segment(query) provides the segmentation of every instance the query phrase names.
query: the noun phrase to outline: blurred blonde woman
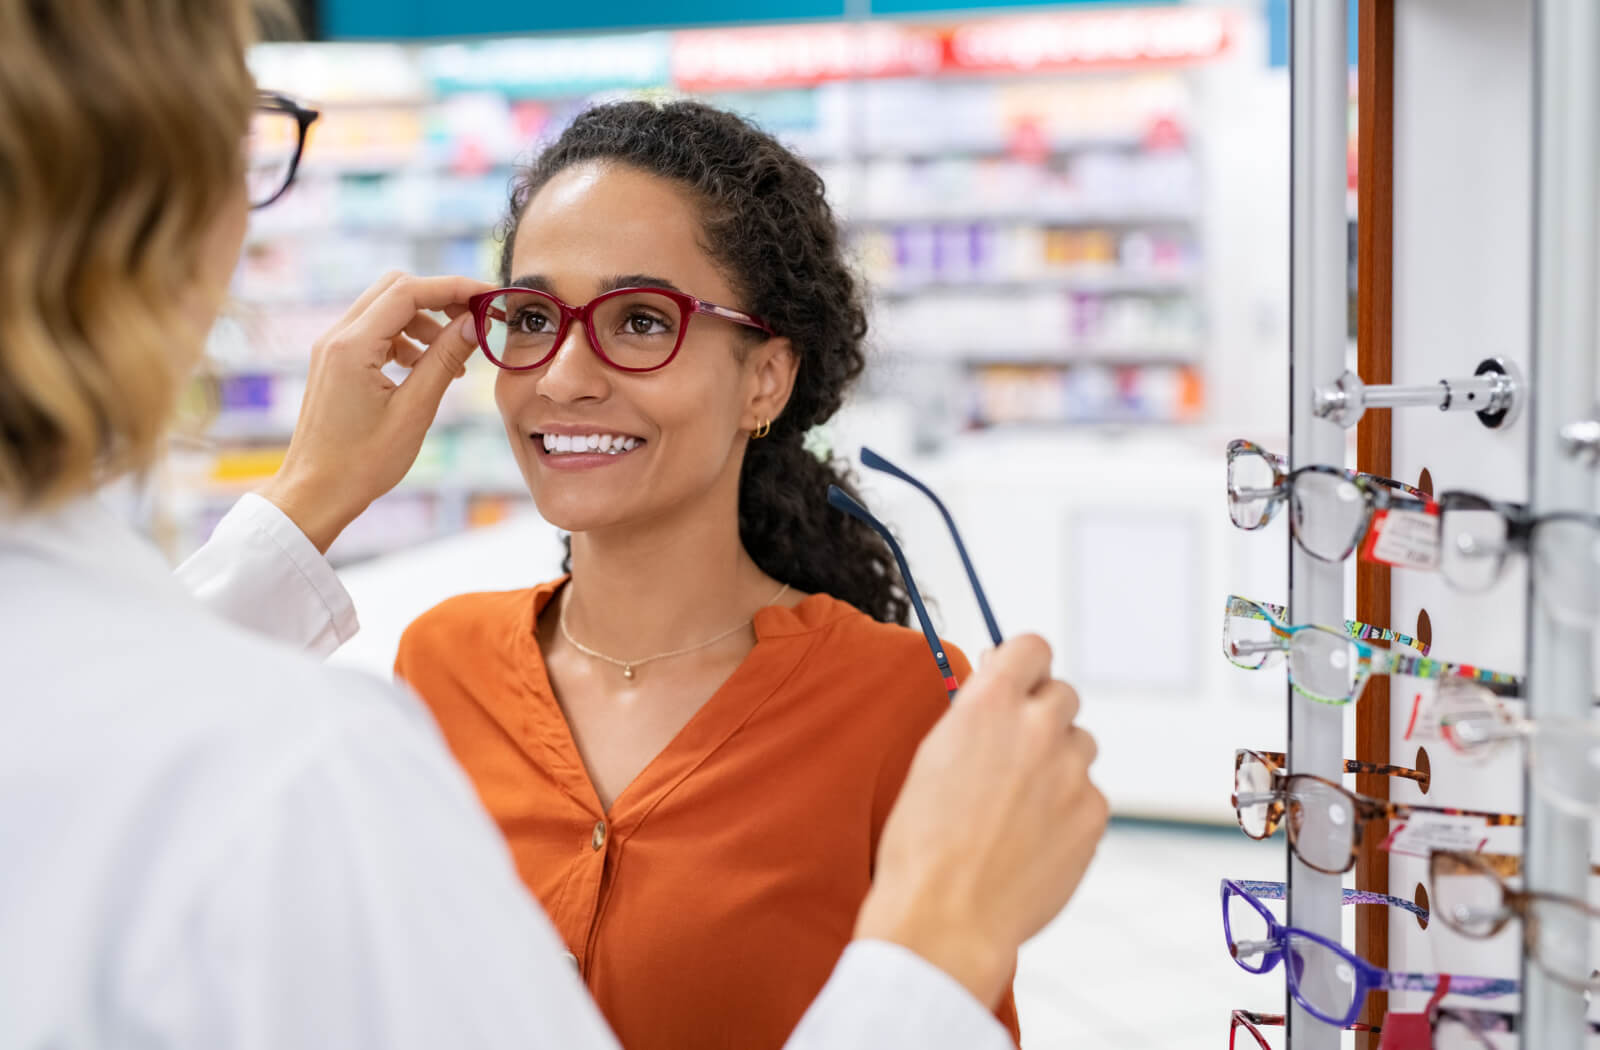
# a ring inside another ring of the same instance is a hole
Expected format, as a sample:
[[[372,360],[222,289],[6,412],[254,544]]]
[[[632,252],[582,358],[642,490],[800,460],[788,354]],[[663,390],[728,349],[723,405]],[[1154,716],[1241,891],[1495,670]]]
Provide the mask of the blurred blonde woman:
[[[177,583],[147,544],[94,500],[96,486],[154,462],[178,392],[220,307],[251,207],[286,190],[294,164],[245,157],[251,120],[294,120],[298,149],[309,114],[258,92],[243,60],[252,28],[244,0],[8,0],[0,9],[0,670],[0,1047],[615,1047],[615,1042],[514,873],[503,844],[418,703],[387,685],[330,672],[206,612],[188,588],[220,608],[247,609],[282,636],[328,618],[319,605],[342,594],[317,545],[405,474],[446,388],[471,353],[461,305],[484,285],[460,278],[386,277],[313,350],[308,404],[273,501],[247,496]],[[1000,648],[922,745],[882,838],[874,887],[857,917],[856,938],[788,1044],[792,1047],[1006,1047],[1006,1033],[988,1012],[1018,946],[1058,910],[1078,882],[1104,821],[1104,803],[1086,778],[1093,742],[1072,724],[1077,701],[1066,684],[1048,681],[1049,649],[1026,637]],[[316,652],[338,643],[307,628],[299,644]],[[379,371],[391,359],[412,369],[398,385]]]

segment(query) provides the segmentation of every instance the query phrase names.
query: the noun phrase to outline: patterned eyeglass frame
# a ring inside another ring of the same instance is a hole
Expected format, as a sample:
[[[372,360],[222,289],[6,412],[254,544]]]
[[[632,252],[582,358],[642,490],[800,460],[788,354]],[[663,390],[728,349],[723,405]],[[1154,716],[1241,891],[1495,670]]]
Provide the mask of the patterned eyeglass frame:
[[[1376,511],[1395,507],[1425,511],[1433,502],[1427,493],[1394,479],[1327,465],[1312,465],[1289,471],[1286,457],[1267,451],[1264,447],[1243,439],[1234,439],[1227,447],[1226,459],[1230,475],[1235,461],[1246,456],[1257,456],[1267,463],[1273,474],[1273,486],[1263,489],[1236,489],[1229,485],[1227,492],[1231,520],[1241,529],[1252,531],[1265,527],[1289,499],[1292,486],[1297,479],[1309,474],[1322,474],[1348,481],[1361,491],[1366,508],[1362,521],[1339,558],[1330,559],[1311,550],[1301,538],[1298,525],[1292,516],[1290,522],[1291,534],[1302,550],[1317,560],[1332,563],[1342,562],[1358,549],[1366,536]],[[1232,515],[1233,504],[1245,501],[1265,501],[1259,520],[1253,524],[1242,524]]]
[[[1353,647],[1357,655],[1352,688],[1345,696],[1337,698],[1318,695],[1301,686],[1290,671],[1290,685],[1299,694],[1316,702],[1338,706],[1357,702],[1372,675],[1403,675],[1426,679],[1459,678],[1477,682],[1500,696],[1521,697],[1522,681],[1519,676],[1431,658],[1426,645],[1404,634],[1354,621],[1346,621],[1343,631],[1324,625],[1290,625],[1284,622],[1285,607],[1229,594],[1225,603],[1223,652],[1233,665],[1248,670],[1262,670],[1272,655],[1289,652],[1295,635],[1309,630],[1334,636]],[[1235,616],[1264,621],[1272,631],[1272,642],[1233,642],[1230,649],[1228,621]],[[1419,655],[1380,649],[1366,642],[1368,638],[1397,642],[1418,650]],[[1241,663],[1235,657],[1261,654],[1262,662],[1252,665]]]
[[[1325,1023],[1342,1028],[1355,1023],[1369,992],[1379,990],[1434,991],[1444,975],[1396,972],[1373,966],[1336,942],[1313,932],[1279,923],[1262,902],[1234,880],[1222,879],[1221,898],[1225,944],[1237,964],[1248,973],[1261,974],[1269,972],[1283,960],[1291,937],[1300,938],[1329,950],[1351,967],[1355,977],[1355,989],[1348,1012],[1343,1017],[1333,1017],[1323,1013],[1301,993],[1295,966],[1286,966],[1286,977],[1291,997],[1312,1016]],[[1258,942],[1237,942],[1233,937],[1229,915],[1230,897],[1242,898],[1260,915],[1267,927],[1267,940]],[[1520,987],[1516,980],[1450,975],[1450,993],[1474,997],[1494,997],[1519,993]],[[1244,956],[1262,956],[1258,967],[1246,964]]]
[[[1343,887],[1341,905],[1371,904],[1397,908],[1413,914],[1424,928],[1430,919],[1429,910],[1408,899],[1380,893]],[[1288,888],[1286,883],[1279,881],[1247,880],[1231,880],[1260,900],[1283,901],[1287,899]]]
[[[1505,879],[1521,873],[1521,857],[1501,854],[1481,854],[1458,851],[1432,851],[1429,860],[1429,877],[1438,897],[1437,884],[1441,876],[1468,874],[1491,879],[1497,884],[1503,906],[1487,932],[1474,933],[1443,909],[1439,913],[1440,920],[1453,931],[1469,938],[1488,939],[1498,934],[1512,921],[1521,920],[1524,952],[1551,979],[1566,987],[1585,992],[1600,991],[1600,973],[1592,974],[1589,980],[1580,982],[1558,972],[1546,961],[1540,949],[1539,924],[1533,909],[1535,903],[1542,901],[1573,909],[1587,915],[1591,921],[1600,921],[1600,910],[1581,899],[1552,893],[1517,890],[1506,884]],[[1591,874],[1600,874],[1600,867],[1591,866]]]
[[[1270,772],[1271,780],[1269,790],[1242,794],[1236,791],[1231,797],[1240,829],[1249,837],[1260,841],[1270,837],[1281,827],[1285,828],[1291,850],[1306,866],[1327,874],[1341,875],[1353,869],[1363,842],[1365,825],[1376,821],[1408,819],[1417,812],[1481,819],[1487,827],[1522,826],[1523,818],[1519,815],[1497,813],[1450,807],[1400,803],[1360,795],[1324,778],[1308,774],[1289,774],[1269,760],[1269,754],[1241,748],[1236,752],[1235,785],[1244,762],[1254,759],[1262,762]],[[1315,783],[1348,799],[1355,814],[1351,834],[1351,848],[1346,863],[1337,871],[1314,863],[1301,854],[1294,822],[1284,822],[1288,800],[1293,796],[1295,785]],[[1262,834],[1253,836],[1246,827],[1242,811],[1246,806],[1267,806]]]

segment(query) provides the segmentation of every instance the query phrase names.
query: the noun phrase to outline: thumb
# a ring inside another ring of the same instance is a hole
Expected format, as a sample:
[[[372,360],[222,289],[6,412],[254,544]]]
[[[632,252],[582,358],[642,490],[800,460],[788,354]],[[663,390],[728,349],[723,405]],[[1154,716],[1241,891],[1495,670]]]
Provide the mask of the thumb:
[[[446,326],[417,362],[410,374],[400,385],[395,396],[406,412],[422,414],[431,420],[451,382],[465,374],[465,365],[477,347],[474,317],[469,313]]]
[[[1021,703],[1049,681],[1052,653],[1048,644],[1039,635],[1025,634],[1007,640],[985,655],[977,672],[957,696],[956,703]]]

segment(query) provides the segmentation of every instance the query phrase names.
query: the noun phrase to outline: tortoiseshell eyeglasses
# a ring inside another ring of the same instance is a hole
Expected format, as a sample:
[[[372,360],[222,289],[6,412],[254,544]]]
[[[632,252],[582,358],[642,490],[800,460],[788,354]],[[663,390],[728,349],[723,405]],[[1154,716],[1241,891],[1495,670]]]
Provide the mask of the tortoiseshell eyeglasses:
[[[1482,939],[1495,936],[1514,920],[1521,920],[1525,952],[1530,959],[1557,982],[1582,991],[1600,990],[1600,978],[1590,962],[1589,946],[1600,932],[1600,911],[1583,900],[1559,895],[1513,889],[1504,880],[1520,872],[1520,857],[1435,850],[1429,859],[1434,908],[1445,925],[1465,936]]]
[[[1473,810],[1391,802],[1361,795],[1313,774],[1284,774],[1280,755],[1243,749],[1236,751],[1234,806],[1240,829],[1252,839],[1266,839],[1282,825],[1286,828],[1291,849],[1305,865],[1327,874],[1343,874],[1353,868],[1363,840],[1364,826],[1376,821],[1408,818],[1419,812],[1475,818],[1488,826],[1522,826],[1522,816]],[[1403,777],[1425,784],[1424,771],[1347,762],[1345,770]]]

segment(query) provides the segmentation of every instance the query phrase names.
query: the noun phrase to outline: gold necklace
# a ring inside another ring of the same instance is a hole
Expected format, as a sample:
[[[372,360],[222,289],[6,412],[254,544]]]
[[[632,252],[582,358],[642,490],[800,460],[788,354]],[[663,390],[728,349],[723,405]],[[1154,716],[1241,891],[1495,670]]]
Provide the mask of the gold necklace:
[[[753,617],[707,640],[692,646],[655,654],[638,660],[621,660],[589,648],[576,640],[567,628],[566,615],[571,593],[569,584],[568,594],[564,596],[558,618],[558,626],[565,640],[576,649],[587,656],[621,667],[624,679],[631,680],[635,678],[635,669],[645,664],[663,659],[684,655],[709,646],[739,631],[753,623]],[[786,583],[763,607],[776,604],[791,588]]]

